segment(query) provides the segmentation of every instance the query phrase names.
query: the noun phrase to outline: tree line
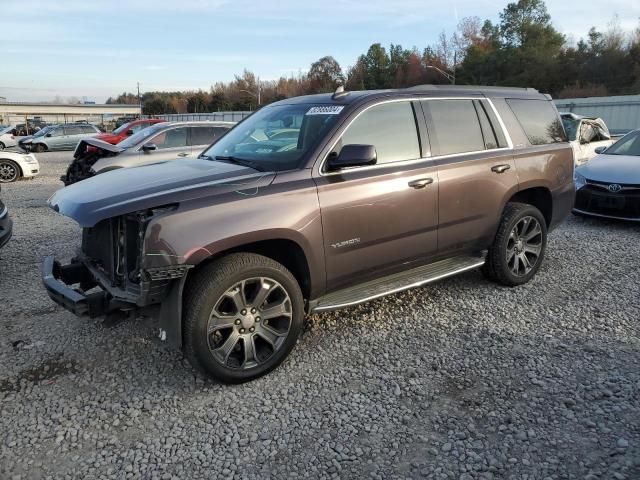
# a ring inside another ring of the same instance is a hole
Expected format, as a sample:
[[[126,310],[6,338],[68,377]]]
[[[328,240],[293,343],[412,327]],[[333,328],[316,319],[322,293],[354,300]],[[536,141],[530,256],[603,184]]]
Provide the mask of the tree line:
[[[543,0],[519,0],[510,4],[500,13],[498,24],[475,17],[462,18],[452,36],[442,32],[436,43],[420,50],[416,47],[408,49],[392,44],[387,48],[378,43],[371,45],[366,53],[359,56],[353,66],[344,70],[332,56],[325,56],[313,63],[305,74],[261,82],[254,73],[246,70],[232,81],[215,83],[208,91],[162,92],[146,92],[141,96],[144,114],[213,112],[227,110],[252,110],[262,105],[293,96],[333,91],[340,84],[348,90],[400,88],[423,84],[444,84],[448,83],[532,87],[560,98],[640,93],[640,26],[632,32],[623,32],[615,16],[605,32],[591,28],[586,37],[575,41],[556,30]],[[117,97],[108,99],[107,103],[137,104],[138,96],[124,92]]]

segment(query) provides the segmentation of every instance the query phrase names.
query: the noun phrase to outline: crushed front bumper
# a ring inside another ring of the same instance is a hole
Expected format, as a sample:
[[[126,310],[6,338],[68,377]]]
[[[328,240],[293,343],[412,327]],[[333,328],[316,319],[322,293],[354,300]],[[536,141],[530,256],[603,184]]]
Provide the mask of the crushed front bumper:
[[[58,304],[78,316],[87,315],[92,318],[104,315],[112,311],[135,306],[114,298],[104,290],[100,290],[89,293],[88,292],[98,286],[93,276],[87,267],[81,261],[73,261],[69,264],[63,266],[52,256],[47,256],[44,260],[42,270],[42,281],[51,299]]]

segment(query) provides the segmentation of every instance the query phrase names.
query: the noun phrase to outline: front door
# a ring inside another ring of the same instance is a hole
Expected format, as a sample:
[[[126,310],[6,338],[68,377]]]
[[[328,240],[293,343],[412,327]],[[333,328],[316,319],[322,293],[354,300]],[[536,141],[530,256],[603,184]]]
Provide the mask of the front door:
[[[157,150],[147,151],[148,152],[141,151],[139,156],[140,164],[146,164],[179,159],[184,159],[192,157],[191,147],[188,140],[188,126],[182,126],[165,130],[148,140],[145,144],[154,144]]]
[[[404,264],[418,261],[434,253],[437,248],[437,198],[438,180],[436,168],[431,160],[422,156],[428,149],[421,149],[417,127],[415,106],[409,101],[396,101],[374,105],[361,112],[344,131],[329,155],[337,155],[344,144],[373,144],[377,153],[377,164],[369,167],[355,167],[335,172],[328,172],[325,164],[315,179],[317,186],[322,219],[328,290],[334,290],[365,279],[379,277]]]

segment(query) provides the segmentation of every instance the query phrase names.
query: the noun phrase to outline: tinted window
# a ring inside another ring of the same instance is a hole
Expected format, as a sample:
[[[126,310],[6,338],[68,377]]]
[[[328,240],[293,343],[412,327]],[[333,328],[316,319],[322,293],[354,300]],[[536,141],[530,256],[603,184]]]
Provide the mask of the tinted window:
[[[187,145],[187,128],[176,128],[168,130],[158,135],[149,141],[150,143],[154,143],[158,149],[163,149],[172,148],[183,147]]]
[[[410,102],[393,102],[372,107],[362,113],[355,120],[344,133],[335,151],[339,151],[343,145],[358,144],[373,145],[377,153],[377,164],[420,158],[420,150],[414,113]]]
[[[65,131],[65,135],[76,135],[83,134],[83,127],[81,126],[66,126],[64,127]]]
[[[472,100],[432,100],[426,102],[432,118],[433,125],[429,132],[430,136],[434,139],[439,148],[439,155],[444,155],[484,150],[485,145],[478,117]]]
[[[507,99],[506,101],[515,115],[532,145],[542,145],[568,141],[567,139],[563,125],[556,111],[553,107],[550,101],[540,100],[514,99]]]
[[[197,146],[208,145],[212,143],[227,131],[227,128],[205,126],[207,127],[191,127],[191,145]],[[297,140],[297,133],[296,138]]]

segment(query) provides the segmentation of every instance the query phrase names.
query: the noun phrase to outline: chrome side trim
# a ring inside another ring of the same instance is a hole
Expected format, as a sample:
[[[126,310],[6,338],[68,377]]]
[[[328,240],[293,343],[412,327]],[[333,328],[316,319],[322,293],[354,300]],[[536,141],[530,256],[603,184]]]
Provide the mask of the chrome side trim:
[[[638,218],[621,217],[609,215],[594,213],[582,210],[575,208],[571,209],[574,213],[578,213],[583,215],[596,217],[610,219],[620,220],[634,222],[640,222],[640,217]]]
[[[433,277],[429,277],[414,283],[391,289],[377,294],[347,302],[338,304],[324,305],[319,305],[311,309],[312,312],[324,312],[343,308],[360,304],[382,297],[394,294],[440,280],[467,271],[480,267],[485,263],[485,259],[480,259],[473,264],[450,271]]]

